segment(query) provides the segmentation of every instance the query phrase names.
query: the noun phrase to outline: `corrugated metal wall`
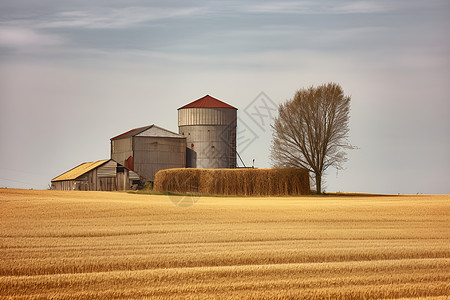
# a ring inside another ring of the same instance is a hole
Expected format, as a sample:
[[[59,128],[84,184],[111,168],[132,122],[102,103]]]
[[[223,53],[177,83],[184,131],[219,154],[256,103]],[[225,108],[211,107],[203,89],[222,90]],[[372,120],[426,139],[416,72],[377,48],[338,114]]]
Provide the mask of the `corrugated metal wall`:
[[[111,158],[120,164],[124,166],[126,166],[126,165],[125,161],[131,156],[133,156],[132,145],[132,139],[131,137],[129,138],[125,138],[121,139],[111,140]]]
[[[98,178],[110,177],[114,177],[116,176],[117,162],[113,160],[110,160],[110,161],[97,168],[97,174]]]
[[[178,115],[179,133],[185,136],[187,140],[188,154],[187,167],[204,168],[236,168],[236,134],[237,110],[228,108],[187,108],[178,110]]]
[[[163,169],[178,168],[184,168],[186,164],[186,138],[150,137],[142,137],[134,136],[134,171],[136,172],[148,180],[153,181],[156,172]]]
[[[236,126],[237,118],[237,110],[229,108],[187,108],[183,109],[178,109],[178,126],[195,125],[223,125]]]

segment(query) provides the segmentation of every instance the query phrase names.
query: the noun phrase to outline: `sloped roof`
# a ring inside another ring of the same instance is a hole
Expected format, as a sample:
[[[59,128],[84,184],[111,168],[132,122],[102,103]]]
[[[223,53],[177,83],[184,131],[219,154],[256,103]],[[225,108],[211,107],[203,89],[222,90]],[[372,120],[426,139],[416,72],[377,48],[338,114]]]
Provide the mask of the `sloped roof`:
[[[102,160],[93,162],[89,162],[83,163],[72,169],[58,176],[51,180],[52,182],[55,181],[73,180],[96,168],[104,164],[110,160],[111,159],[105,159],[107,160]]]
[[[128,131],[116,136],[112,138],[111,139],[111,140],[115,139],[126,138],[137,135],[138,134],[146,130],[152,126],[151,124],[151,126],[147,126],[138,128],[132,129]]]
[[[168,137],[181,138],[185,138],[185,137],[176,133],[152,124],[153,125],[138,128],[130,130],[126,132],[112,138],[110,139],[112,140],[132,137],[135,136],[139,136],[160,137]]]
[[[238,110],[236,108],[209,95],[207,95],[203,97],[188,104],[184,106],[179,108],[179,109],[190,108],[229,108]]]

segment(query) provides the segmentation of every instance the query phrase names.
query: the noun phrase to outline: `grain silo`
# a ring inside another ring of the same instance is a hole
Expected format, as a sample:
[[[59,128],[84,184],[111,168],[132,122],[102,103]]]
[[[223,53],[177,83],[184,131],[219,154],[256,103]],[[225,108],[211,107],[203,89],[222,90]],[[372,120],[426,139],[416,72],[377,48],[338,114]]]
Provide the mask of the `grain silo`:
[[[236,108],[208,95],[207,95],[178,109],[178,118],[179,134],[186,137],[187,150],[186,153],[186,166],[194,168],[236,168],[236,138],[237,108]]]

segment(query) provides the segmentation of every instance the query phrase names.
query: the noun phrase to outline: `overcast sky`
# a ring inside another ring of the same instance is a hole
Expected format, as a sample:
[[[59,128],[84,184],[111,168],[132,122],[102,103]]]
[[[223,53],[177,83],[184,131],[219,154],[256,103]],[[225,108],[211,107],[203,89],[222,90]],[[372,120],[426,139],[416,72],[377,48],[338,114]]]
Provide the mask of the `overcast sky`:
[[[360,148],[348,152],[349,160],[342,171],[328,170],[324,190],[333,192],[407,193],[450,194],[450,2],[445,0],[359,1],[119,1],[0,0],[0,187],[46,189],[52,178],[83,162],[110,158],[110,137],[137,127],[154,124],[177,132],[177,108],[208,94],[239,108],[238,149],[245,164],[270,168],[269,152],[271,140],[270,121],[276,105],[291,98],[298,89],[333,81],[339,83],[351,99],[350,142]]]

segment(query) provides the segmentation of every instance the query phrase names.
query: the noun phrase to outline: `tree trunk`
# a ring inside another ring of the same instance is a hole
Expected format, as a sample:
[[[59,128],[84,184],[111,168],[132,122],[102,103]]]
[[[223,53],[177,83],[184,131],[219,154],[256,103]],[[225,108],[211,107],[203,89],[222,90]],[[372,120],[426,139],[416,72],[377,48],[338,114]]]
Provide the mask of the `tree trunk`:
[[[318,194],[322,194],[321,179],[321,174],[319,173],[315,173],[316,181],[316,193]]]

